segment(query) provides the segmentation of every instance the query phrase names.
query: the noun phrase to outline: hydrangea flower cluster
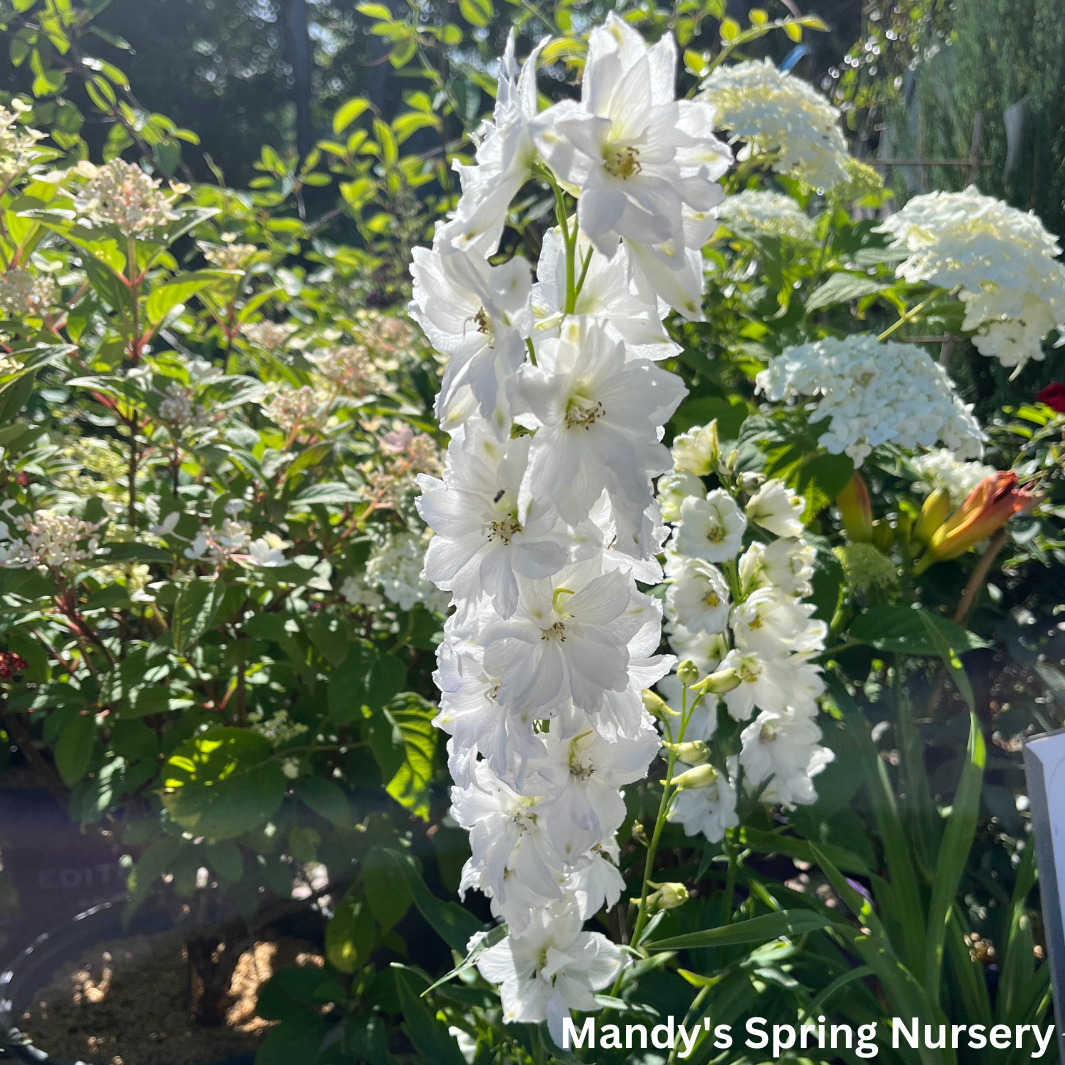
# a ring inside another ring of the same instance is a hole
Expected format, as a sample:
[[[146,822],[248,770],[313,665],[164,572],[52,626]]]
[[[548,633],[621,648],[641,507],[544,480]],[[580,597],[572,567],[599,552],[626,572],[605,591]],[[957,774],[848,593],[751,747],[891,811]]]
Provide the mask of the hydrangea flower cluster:
[[[684,395],[683,385],[651,360],[674,351],[661,324],[667,305],[692,319],[701,317],[701,246],[711,231],[729,151],[714,135],[711,108],[674,98],[676,48],[670,36],[649,48],[635,30],[613,15],[590,35],[582,98],[537,112],[535,51],[519,72],[510,43],[503,59],[495,114],[471,167],[459,167],[463,192],[453,219],[439,229],[432,249],[415,249],[413,313],[436,348],[450,357],[436,406],[442,426],[451,436],[443,479],[422,475],[419,513],[435,532],[425,556],[425,576],[454,599],[438,655],[439,727],[447,731],[454,817],[472,836],[461,887],[483,890],[509,932],[477,959],[484,977],[500,982],[505,1021],[547,1022],[557,1041],[569,1009],[586,1009],[621,968],[621,951],[600,934],[581,931],[583,921],[621,896],[616,835],[626,813],[620,788],[644,777],[661,744],[640,693],[667,673],[672,658],[658,655],[662,609],[635,583],[661,580],[657,557],[664,537],[651,480],[671,468],[662,428]],[[493,266],[511,197],[533,175],[556,191],[558,229],[545,240],[534,286],[530,264],[519,256]],[[577,195],[576,215],[569,215],[563,189]]]
[[[727,197],[718,209],[717,214],[722,223],[742,234],[744,229],[800,241],[812,242],[814,238],[814,222],[799,206],[793,198],[776,192],[760,190],[745,190],[735,195]]]
[[[776,172],[797,177],[815,189],[827,190],[849,179],[847,146],[839,126],[840,113],[826,98],[801,78],[779,71],[769,58],[761,62],[751,61],[716,68],[703,83],[700,99],[714,107],[718,127],[733,131],[733,140],[746,142],[738,159],[761,158]]]
[[[114,225],[123,235],[130,237],[165,226],[179,217],[168,198],[161,190],[159,181],[155,181],[138,166],[116,157],[102,167],[96,168],[85,160],[77,167],[90,177],[74,204],[83,217],[101,225]]]
[[[9,317],[38,316],[52,307],[58,292],[58,288],[54,280],[46,275],[37,275],[21,267],[13,267],[0,276],[0,306]]]
[[[957,289],[966,309],[963,328],[978,331],[972,342],[984,355],[997,358],[1005,366],[1022,366],[1029,360],[1043,360],[1042,341],[1052,329],[1065,333],[1065,268],[1056,258],[1062,249],[1034,214],[1020,211],[971,187],[960,193],[937,192],[912,198],[899,212],[889,217],[879,229],[892,235],[894,247],[905,248],[911,255],[896,268],[899,276],[911,282],[926,281],[949,290]]]
[[[108,552],[106,548],[101,549],[98,535],[99,525],[48,509],[40,509],[33,513],[20,515],[14,518],[13,524],[23,537],[12,537],[6,522],[0,522],[0,565],[11,568],[50,570],[72,573],[80,564]]]
[[[946,371],[918,346],[879,341],[870,334],[855,334],[840,338],[830,338],[785,349],[756,378],[756,388],[773,402],[798,396],[821,397],[810,417],[811,423],[830,422],[818,442],[832,454],[846,453],[858,467],[876,446],[890,443],[907,450],[943,443],[959,458],[980,457],[985,436],[970,410],[955,393]]]
[[[954,507],[960,506],[978,484],[997,471],[994,467],[974,461],[959,461],[949,449],[935,449],[913,457],[909,462],[919,476],[918,488],[926,487],[929,492],[941,488],[947,491]]]
[[[804,599],[810,595],[815,551],[803,538],[803,502],[779,480],[744,474],[735,485],[722,476],[722,486],[707,492],[702,477],[709,473],[724,474],[718,463],[715,425],[679,436],[674,445],[674,470],[667,480],[676,515],[666,554],[666,610],[670,646],[680,660],[694,665],[701,679],[719,671],[735,670],[739,683],[721,696],[730,718],[747,726],[740,732],[741,749],[730,755],[720,742],[716,698],[695,707],[682,737],[674,735],[672,718],[663,715],[662,727],[668,741],[683,741],[676,751],[684,772],[673,780],[679,788],[668,816],[690,835],[702,833],[713,843],[722,839],[725,830],[738,824],[736,805],[740,785],[763,801],[788,807],[817,800],[812,780],[833,758],[832,752],[820,745],[817,698],[824,692],[820,668],[810,660],[824,649],[825,622],[813,619],[814,606]],[[658,684],[676,713],[681,708],[682,683],[675,673]]]

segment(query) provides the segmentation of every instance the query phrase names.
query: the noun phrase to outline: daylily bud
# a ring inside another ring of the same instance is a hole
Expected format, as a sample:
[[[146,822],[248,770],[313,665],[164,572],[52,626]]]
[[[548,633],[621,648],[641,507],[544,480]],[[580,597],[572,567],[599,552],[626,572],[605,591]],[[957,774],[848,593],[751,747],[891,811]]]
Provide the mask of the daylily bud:
[[[682,684],[686,686],[694,685],[699,680],[699,672],[697,667],[693,661],[688,659],[681,662],[677,668],[677,675]]]
[[[869,542],[872,538],[872,509],[867,487],[859,473],[855,472],[845,488],[840,492],[835,501],[841,517],[845,532],[852,542]]]
[[[669,783],[678,790],[708,787],[716,782],[718,774],[717,770],[711,765],[707,763],[690,769],[676,777]]]
[[[696,686],[695,690],[700,694],[712,693],[717,694],[724,694],[737,688],[742,681],[742,677],[736,669],[728,668],[712,673]]]
[[[931,537],[927,551],[917,563],[916,571],[920,573],[933,563],[957,558],[972,547],[998,530],[1014,515],[1032,507],[1037,501],[1037,495],[1016,488],[1017,476],[1012,470],[993,474],[981,481],[957,511]]]
[[[901,510],[896,518],[895,531],[895,540],[903,547],[908,547],[911,545],[914,523],[914,519],[912,514],[905,510]]]
[[[665,701],[656,693],[649,689],[644,689],[641,694],[642,701],[645,709],[654,717],[660,720],[664,720],[668,717],[676,717],[680,716],[678,712],[671,709]]]
[[[682,762],[690,766],[697,766],[705,763],[709,760],[711,752],[709,747],[704,741],[690,741],[681,743],[667,743],[663,745],[669,750]]]
[[[925,500],[921,510],[919,518],[913,530],[913,539],[923,544],[927,544],[938,529],[944,524],[950,513],[950,501],[949,492],[943,488],[937,488]]]
[[[872,529],[872,542],[877,549],[884,553],[890,550],[895,538],[894,531],[888,522],[881,519],[879,519],[873,522]]]
[[[658,885],[648,881],[658,889],[648,896],[647,902],[653,912],[676,908],[689,900],[690,895],[684,884],[676,882],[665,883]]]

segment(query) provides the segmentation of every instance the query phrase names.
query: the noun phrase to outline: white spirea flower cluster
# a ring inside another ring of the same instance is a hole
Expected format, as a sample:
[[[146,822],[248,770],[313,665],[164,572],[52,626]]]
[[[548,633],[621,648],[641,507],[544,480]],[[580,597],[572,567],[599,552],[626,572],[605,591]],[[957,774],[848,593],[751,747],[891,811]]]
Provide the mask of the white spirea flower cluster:
[[[681,502],[666,555],[666,609],[670,645],[679,659],[694,662],[701,678],[717,670],[736,670],[740,683],[721,697],[732,720],[745,724],[738,756],[703,764],[699,773],[687,776],[667,815],[690,835],[701,833],[714,843],[739,822],[736,813],[738,779],[742,773],[743,787],[764,802],[790,807],[817,800],[812,780],[832,759],[832,752],[820,745],[817,698],[824,692],[820,667],[810,660],[824,649],[825,623],[811,618],[815,607],[804,600],[810,593],[815,551],[803,538],[802,501],[778,479],[765,480],[752,492],[719,488],[707,492],[700,476],[710,471],[692,456],[696,431],[675,440],[673,490]],[[713,745],[718,726],[717,699],[712,696],[693,711],[682,740]],[[681,710],[681,683],[675,674],[658,683],[675,710]],[[668,738],[677,741],[670,718],[661,725]],[[681,754],[680,770],[688,768]]]
[[[839,126],[840,112],[822,95],[803,79],[779,71],[769,58],[761,62],[751,61],[716,68],[703,83],[700,99],[714,107],[718,126],[732,131],[735,139],[746,142],[738,158],[742,159],[762,157],[776,172],[798,177],[813,188],[827,190],[848,179],[847,146]]]
[[[966,309],[963,328],[978,331],[972,342],[983,355],[998,358],[1004,367],[1022,366],[1029,360],[1043,360],[1042,341],[1053,328],[1065,332],[1065,267],[1056,258],[1062,249],[1034,214],[1020,211],[971,187],[960,193],[938,192],[915,197],[879,227],[893,237],[892,246],[904,248],[911,254],[897,268],[898,275],[911,282],[926,281],[949,290],[957,289]]]
[[[947,491],[954,506],[960,505],[979,483],[996,472],[995,467],[973,461],[960,461],[948,449],[934,449],[914,457],[909,461],[919,477],[918,487],[925,486],[931,491],[941,488]]]
[[[774,402],[795,397],[821,397],[810,418],[811,424],[828,420],[828,428],[817,441],[832,454],[846,453],[858,467],[878,445],[893,444],[906,450],[933,446],[940,441],[960,458],[980,457],[985,436],[970,410],[955,393],[946,371],[919,346],[879,341],[871,334],[855,334],[840,338],[830,338],[785,349],[756,378],[756,388]]]
[[[725,225],[743,235],[745,229],[799,241],[814,242],[814,222],[799,206],[793,198],[776,192],[759,190],[745,190],[737,194],[726,198],[717,211],[718,218]]]
[[[412,312],[436,348],[450,357],[436,406],[442,426],[451,436],[442,480],[422,474],[419,512],[435,533],[425,555],[425,576],[454,598],[434,675],[442,695],[436,724],[447,732],[454,818],[472,834],[461,890],[479,888],[508,927],[507,937],[478,956],[481,973],[500,984],[505,1022],[548,1022],[556,1042],[569,1009],[594,1009],[593,995],[621,971],[621,951],[601,934],[581,931],[584,920],[618,900],[622,887],[615,836],[626,814],[621,787],[644,777],[661,744],[640,694],[669,670],[671,658],[658,656],[662,610],[635,585],[662,579],[656,558],[664,538],[651,480],[671,467],[662,429],[685,393],[681,382],[651,361],[675,351],[661,323],[670,305],[690,318],[701,318],[701,247],[717,223],[710,212],[722,195],[716,181],[730,161],[707,105],[674,100],[676,45],[668,36],[649,49],[637,31],[613,15],[590,35],[582,97],[537,113],[536,50],[518,71],[511,42],[502,61],[496,111],[472,165],[459,167],[463,192],[453,219],[438,229],[433,248],[414,250]],[[520,256],[492,266],[512,196],[534,176],[556,189],[559,227],[545,239],[534,286],[530,265]],[[575,217],[566,215],[563,188],[578,198]]]

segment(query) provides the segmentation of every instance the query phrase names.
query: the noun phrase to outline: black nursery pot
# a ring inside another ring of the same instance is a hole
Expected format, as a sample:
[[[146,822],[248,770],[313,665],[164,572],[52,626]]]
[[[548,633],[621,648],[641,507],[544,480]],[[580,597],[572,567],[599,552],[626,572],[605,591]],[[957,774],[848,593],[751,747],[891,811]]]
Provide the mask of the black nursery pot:
[[[65,963],[78,958],[95,944],[115,939],[168,932],[174,930],[174,923],[162,909],[144,908],[136,912],[128,925],[123,925],[121,918],[123,906],[119,903],[106,903],[94,907],[42,934],[12,962],[10,968],[0,975],[0,1032],[4,1033],[3,1049],[26,1065],[94,1065],[51,1056],[47,1050],[30,1044],[16,1026],[15,1022],[29,1006],[36,992],[48,983],[55,971]],[[246,1054],[206,1065],[253,1065],[255,1054]]]

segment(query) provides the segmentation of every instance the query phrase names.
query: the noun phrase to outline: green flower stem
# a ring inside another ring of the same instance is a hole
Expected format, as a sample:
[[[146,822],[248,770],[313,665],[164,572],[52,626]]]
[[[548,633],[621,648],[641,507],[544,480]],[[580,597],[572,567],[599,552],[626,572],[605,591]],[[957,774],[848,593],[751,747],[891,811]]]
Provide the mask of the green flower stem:
[[[636,921],[630,941],[632,945],[637,945],[650,916],[647,903],[651,878],[654,871],[654,861],[670,805],[670,801],[675,790],[670,788],[676,761],[675,745],[669,749],[666,774],[663,784],[663,789],[652,837],[646,855],[640,901]],[[694,710],[704,696],[699,696],[688,707],[688,687],[682,690],[682,715],[678,737],[674,741],[670,730],[670,740],[672,744],[682,743],[687,725]],[[617,975],[611,995],[617,998],[623,971]]]
[[[877,337],[878,341],[884,341],[892,335],[905,324],[915,318],[932,302],[945,294],[947,290],[937,287],[929,296],[914,307],[906,311],[900,318]]]
[[[571,231],[569,226],[567,209],[563,191],[549,171],[545,171],[546,177],[554,193],[556,208],[556,217],[564,239],[566,268],[566,290],[565,311],[567,315],[574,313],[578,288],[576,276],[576,256],[577,236],[576,227]]]

